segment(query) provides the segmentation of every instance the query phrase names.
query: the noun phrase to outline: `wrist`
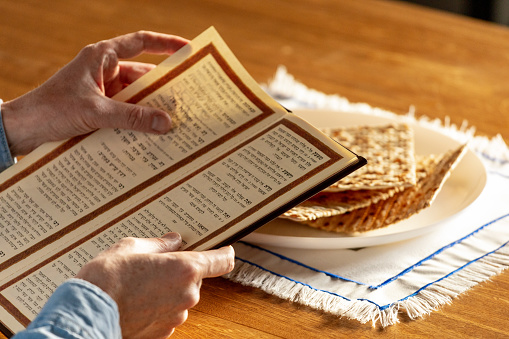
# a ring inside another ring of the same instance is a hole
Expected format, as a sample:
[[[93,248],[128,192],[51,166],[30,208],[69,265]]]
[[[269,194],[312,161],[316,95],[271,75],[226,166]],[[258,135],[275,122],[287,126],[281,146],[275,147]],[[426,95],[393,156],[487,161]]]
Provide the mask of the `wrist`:
[[[40,127],[41,122],[32,121],[30,114],[25,114],[27,109],[32,109],[25,99],[26,95],[6,102],[2,103],[2,117],[5,136],[10,152],[13,157],[24,155],[31,151],[35,147],[31,146],[37,135],[37,130],[27,128],[31,125]]]

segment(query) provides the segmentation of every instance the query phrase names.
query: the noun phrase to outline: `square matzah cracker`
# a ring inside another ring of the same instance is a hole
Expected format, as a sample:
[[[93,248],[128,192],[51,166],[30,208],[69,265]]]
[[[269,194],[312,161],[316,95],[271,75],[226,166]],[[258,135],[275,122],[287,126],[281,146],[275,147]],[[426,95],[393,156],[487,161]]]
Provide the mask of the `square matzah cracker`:
[[[415,185],[416,181],[415,172],[414,141],[413,130],[407,125],[402,123],[377,126],[362,126],[328,129],[322,129],[322,131],[355,153],[364,157],[369,161],[366,165],[329,187],[324,191],[335,192],[350,190],[373,189],[380,189],[403,186],[407,187]]]
[[[345,213],[350,211],[368,206],[391,197],[396,193],[404,189],[404,186],[375,190],[358,190],[335,192],[323,192],[319,193],[302,203],[289,210],[279,217],[299,222],[310,221],[325,217],[329,217]]]
[[[419,157],[417,168],[417,184],[412,187],[405,188],[389,197],[372,204],[334,215],[329,216],[302,222],[308,225],[317,228],[329,231],[351,233],[360,232],[364,232],[388,226],[402,220],[406,219],[431,205],[441,188],[453,169],[465,153],[466,147],[463,145],[456,149],[439,156],[431,155]]]

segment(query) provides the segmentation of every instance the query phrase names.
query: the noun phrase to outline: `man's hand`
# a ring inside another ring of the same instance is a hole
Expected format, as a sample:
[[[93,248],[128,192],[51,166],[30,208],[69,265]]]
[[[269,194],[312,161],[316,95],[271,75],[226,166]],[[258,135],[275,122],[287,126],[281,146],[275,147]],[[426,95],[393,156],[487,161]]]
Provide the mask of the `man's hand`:
[[[184,38],[152,32],[140,31],[87,46],[68,64],[38,88],[18,98],[2,104],[2,115],[7,138],[12,156],[25,155],[45,142],[62,140],[78,135],[85,134],[99,128],[120,128],[160,134],[165,133],[171,128],[171,119],[166,112],[152,108],[118,102],[109,98],[156,66],[150,64],[138,63],[118,60],[132,58],[142,53],[161,54],[171,54],[189,42]]]
[[[231,246],[215,250],[200,252],[177,251],[181,244],[181,237],[176,233],[169,233],[161,238],[142,239],[136,238],[124,238],[111,248],[101,253],[81,269],[76,277],[86,280],[98,286],[112,297],[119,307],[122,332],[124,338],[166,338],[173,333],[175,327],[187,320],[188,310],[198,303],[201,284],[203,278],[220,276],[231,271],[234,266],[234,252]]]

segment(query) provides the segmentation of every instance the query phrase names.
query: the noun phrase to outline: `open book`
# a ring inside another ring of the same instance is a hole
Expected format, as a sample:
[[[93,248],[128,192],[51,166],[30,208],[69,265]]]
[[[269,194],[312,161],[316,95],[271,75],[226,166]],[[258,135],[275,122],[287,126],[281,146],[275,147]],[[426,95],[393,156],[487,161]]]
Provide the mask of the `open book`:
[[[57,286],[66,279],[74,276],[85,263],[123,237],[157,237],[171,231],[179,232],[183,239],[182,250],[204,250],[231,243],[235,241],[363,165],[365,160],[329,138],[300,118],[288,112],[262,90],[243,68],[214,29],[210,28],[147,74],[118,94],[115,99],[164,109],[171,115],[175,128],[165,135],[152,135],[117,129],[106,129],[62,142],[43,145],[0,175],[0,321],[11,333],[23,329],[36,315]]]

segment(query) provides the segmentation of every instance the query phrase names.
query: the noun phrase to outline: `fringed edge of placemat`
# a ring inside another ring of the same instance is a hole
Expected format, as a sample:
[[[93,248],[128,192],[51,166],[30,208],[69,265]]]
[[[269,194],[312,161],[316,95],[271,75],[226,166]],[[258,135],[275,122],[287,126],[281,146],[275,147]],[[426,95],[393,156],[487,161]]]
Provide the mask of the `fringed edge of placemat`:
[[[350,300],[339,295],[314,289],[308,285],[279,275],[274,274],[254,265],[237,260],[234,270],[224,277],[232,281],[239,283],[243,285],[257,288],[269,294],[274,295],[280,298],[316,309],[331,314],[350,319],[356,319],[363,323],[372,322],[374,327],[379,322],[383,327],[398,323],[397,306],[392,306],[386,309],[382,310],[376,305],[366,300]]]
[[[407,314],[410,319],[415,319],[428,314],[442,306],[451,303],[454,298],[480,283],[488,280],[492,277],[499,274],[509,266],[509,249],[506,242],[503,247],[492,253],[487,254],[480,259],[468,263],[442,279],[429,285],[424,287],[413,296],[409,296],[407,299],[397,302],[399,308]]]
[[[403,312],[409,319],[416,319],[427,315],[452,301],[457,296],[474,286],[500,273],[509,266],[509,249],[506,244],[495,252],[486,255],[478,260],[469,263],[443,278],[423,288],[406,298],[386,306],[381,307],[367,300],[351,300],[346,297],[329,292],[318,290],[306,284],[273,273],[241,260],[236,260],[236,265],[233,271],[223,277],[243,285],[257,288],[283,299],[313,308],[340,317],[357,320],[363,323],[371,322],[373,327],[386,327],[400,322],[400,316]]]

